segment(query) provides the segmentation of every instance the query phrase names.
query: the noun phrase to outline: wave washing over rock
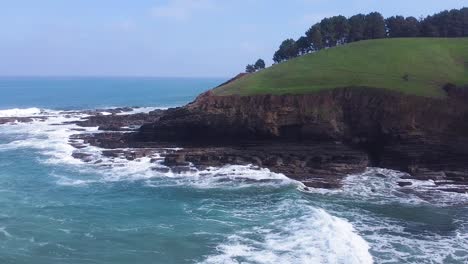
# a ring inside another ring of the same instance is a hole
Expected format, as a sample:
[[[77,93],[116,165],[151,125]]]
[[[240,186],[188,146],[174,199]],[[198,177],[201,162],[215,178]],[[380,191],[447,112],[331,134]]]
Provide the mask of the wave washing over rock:
[[[38,158],[40,163],[51,170],[50,177],[58,188],[73,188],[69,192],[98,188],[105,189],[117,184],[141,184],[143,188],[153,189],[159,193],[165,193],[165,188],[175,188],[183,194],[188,192],[200,198],[191,200],[197,206],[181,205],[187,216],[183,219],[171,219],[172,222],[201,219],[193,225],[196,229],[183,231],[195,236],[220,238],[208,243],[209,247],[200,256],[192,257],[194,262],[205,263],[396,263],[463,263],[468,257],[468,213],[467,208],[468,198],[465,193],[447,192],[436,189],[434,180],[422,180],[407,178],[408,174],[384,169],[371,168],[363,173],[350,174],[342,179],[342,187],[335,189],[314,188],[275,172],[250,164],[232,165],[218,166],[199,166],[179,157],[182,150],[171,144],[150,145],[146,148],[115,146],[116,138],[130,134],[144,121],[160,118],[159,109],[108,109],[81,111],[57,111],[38,109],[32,116],[29,109],[17,119],[13,116],[5,114],[9,121],[0,126],[0,154],[10,155],[16,151],[27,151]],[[75,252],[79,247],[70,242],[43,241],[40,237],[31,237],[17,230],[10,224],[3,225],[2,219],[9,219],[2,216],[0,220],[0,235],[5,237],[7,244],[22,240],[33,248],[57,247],[76,258],[85,257]],[[129,129],[114,131],[100,126],[110,118],[116,119],[114,128],[123,124]],[[84,231],[84,237],[94,240],[101,235],[97,229]],[[116,226],[116,232],[136,232],[150,228],[144,226],[136,229]],[[76,235],[74,227],[64,226],[59,232]],[[220,229],[210,230],[199,223],[210,223]],[[161,230],[171,229],[167,224],[161,224]],[[119,120],[119,116],[126,116],[130,122]],[[99,147],[107,144],[113,145],[111,149]],[[138,223],[139,219],[136,215],[134,221]]]
[[[37,108],[31,108],[23,109],[16,108],[12,109],[0,110],[0,117],[28,117],[38,115],[42,113],[41,109]]]
[[[342,176],[365,171],[365,167],[382,167],[407,172],[413,179],[432,180],[447,191],[466,193],[468,162],[468,118],[468,97],[464,88],[447,85],[444,89],[446,98],[430,98],[407,95],[385,90],[356,87],[328,90],[312,94],[292,95],[217,96],[211,91],[202,94],[193,102],[183,107],[168,110],[155,122],[143,125],[135,136],[121,139],[132,143],[170,141],[206,147],[216,144],[223,147],[223,152],[205,151],[202,156],[198,151],[187,151],[175,160],[195,161],[201,164],[212,162],[225,163],[224,159],[256,164],[299,180],[312,187],[339,187]],[[316,175],[324,175],[320,181]],[[411,184],[407,181],[400,184]],[[452,188],[442,185],[449,184]]]

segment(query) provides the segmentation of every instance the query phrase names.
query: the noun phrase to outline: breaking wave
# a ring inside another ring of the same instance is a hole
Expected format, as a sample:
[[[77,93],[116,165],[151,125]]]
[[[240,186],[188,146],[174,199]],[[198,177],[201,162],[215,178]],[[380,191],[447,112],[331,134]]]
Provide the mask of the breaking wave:
[[[84,146],[80,151],[91,154],[87,163],[72,157],[76,149],[69,144],[69,136],[79,133],[96,133],[98,128],[83,128],[69,122],[87,117],[85,113],[71,112],[47,111],[38,109],[22,111],[25,116],[33,114],[47,116],[47,119],[36,119],[28,123],[16,123],[0,126],[0,132],[14,135],[9,142],[0,145],[0,151],[27,148],[38,150],[44,163],[68,165],[82,172],[97,172],[100,177],[88,178],[76,178],[66,174],[52,173],[59,185],[80,187],[96,183],[127,181],[144,181],[147,186],[156,186],[161,183],[154,178],[166,178],[166,184],[190,186],[198,188],[239,188],[265,185],[277,187],[290,185],[302,189],[302,184],[283,175],[259,167],[235,165],[199,170],[192,166],[186,171],[175,172],[164,166],[160,155],[156,153],[152,156],[128,160],[123,157],[106,157],[101,154],[102,149],[91,146]],[[330,215],[323,210],[289,200],[277,206],[265,209],[264,214],[272,214],[279,216],[279,220],[274,220],[267,226],[253,228],[228,237],[226,242],[217,246],[219,254],[207,257],[204,263],[236,263],[245,262],[270,263],[302,263],[321,262],[372,263],[372,257],[368,251],[369,247],[365,240],[356,233],[351,224],[342,219]],[[6,113],[13,116],[20,112],[15,110]],[[289,218],[292,213],[298,217]],[[151,111],[155,108],[149,108],[145,111]],[[5,230],[0,231],[7,235]],[[138,113],[143,112],[141,108]]]
[[[12,109],[0,110],[0,117],[28,117],[41,114],[42,110],[34,107],[35,108],[22,108],[24,109],[16,108]]]
[[[467,226],[456,228],[454,236],[437,235],[432,238],[426,235],[416,236],[395,221],[377,216],[369,216],[367,212],[362,211],[346,213],[321,203],[312,205],[303,199],[288,199],[277,205],[266,206],[262,212],[250,212],[251,214],[276,215],[275,219],[254,227],[244,228],[226,238],[223,242],[216,245],[216,253],[205,257],[202,263],[372,263],[374,260],[379,263],[392,263],[404,261],[411,263],[431,263],[428,259],[434,259],[435,264],[449,260],[462,261],[467,257],[468,245]],[[270,170],[253,166],[242,166],[234,165],[200,170],[192,166],[183,171],[174,171],[163,165],[163,159],[159,153],[155,153],[151,156],[128,160],[124,157],[107,157],[102,154],[103,149],[86,145],[78,151],[90,154],[87,162],[73,158],[73,154],[78,150],[69,144],[70,135],[99,132],[96,127],[84,128],[71,123],[87,117],[89,113],[76,111],[57,111],[35,108],[0,110],[0,117],[31,117],[34,121],[26,123],[18,122],[0,125],[0,152],[18,149],[35,149],[40,154],[39,158],[43,163],[55,165],[65,165],[77,171],[97,175],[93,177],[83,177],[57,172],[51,173],[59,185],[66,186],[83,187],[92,184],[104,184],[109,182],[132,181],[142,181],[146,186],[153,187],[161,186],[159,179],[165,179],[164,184],[174,186],[189,186],[197,188],[227,188],[232,189],[250,187],[281,187],[290,186],[302,190],[306,189],[302,184]],[[387,204],[422,205],[427,204],[442,206],[466,205],[468,198],[467,194],[450,193],[434,190],[432,181],[404,180],[412,184],[401,188],[398,183],[405,174],[400,172],[370,167],[365,173],[348,176],[344,182],[344,187],[339,190],[329,190],[311,189],[311,193],[337,198],[345,201],[354,200],[376,205]],[[132,114],[148,112],[159,108],[140,108],[126,114]],[[0,236],[9,237],[10,233],[4,228],[0,228]],[[414,256],[421,254],[420,258]],[[101,114],[107,114],[104,110]]]
[[[335,217],[320,209],[312,207],[297,201],[286,200],[274,208],[265,208],[264,212],[256,212],[260,214],[271,214],[281,216],[282,219],[277,220],[265,225],[246,230],[240,230],[236,234],[229,236],[225,242],[217,246],[218,254],[208,256],[202,263],[212,264],[223,263],[299,263],[357,263],[362,264],[373,263],[373,259],[369,252],[369,246],[365,240],[357,234],[352,225],[343,219]]]

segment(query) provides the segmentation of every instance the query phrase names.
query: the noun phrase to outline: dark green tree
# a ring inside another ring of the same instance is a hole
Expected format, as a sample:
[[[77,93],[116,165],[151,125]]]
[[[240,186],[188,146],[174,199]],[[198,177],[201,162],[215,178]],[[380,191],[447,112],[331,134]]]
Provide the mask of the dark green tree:
[[[342,44],[368,39],[376,39],[388,37],[392,38],[399,37],[468,37],[468,8],[464,8],[445,11],[427,17],[419,20],[414,17],[395,16],[385,19],[379,12],[373,12],[366,15],[360,14],[352,16],[348,19],[343,16],[336,16],[322,19],[321,22],[314,25],[306,32],[305,36],[300,37],[297,41],[290,39],[283,41],[279,49],[275,52],[273,60],[278,63],[303,54]]]
[[[448,16],[448,37],[462,37],[464,29],[463,28],[463,19],[461,10],[458,10],[454,9],[449,11]]]
[[[468,7],[467,7],[460,9],[462,19],[462,23],[463,31],[462,36],[464,37],[468,37]]]
[[[284,57],[283,52],[281,50],[277,50],[274,54],[273,59],[274,63],[279,63],[285,60]]]
[[[246,72],[249,73],[254,73],[256,70],[254,65],[248,64],[246,67]]]
[[[348,42],[352,42],[359,41],[364,39],[364,37],[366,26],[366,16],[362,14],[358,14],[349,18],[348,21],[350,29],[349,33]]]
[[[407,37],[419,37],[420,35],[420,30],[421,24],[419,20],[414,17],[407,17],[405,20],[404,36]]]
[[[401,37],[416,37],[420,36],[420,28],[421,26],[419,20],[413,17],[409,17],[405,18],[402,16],[394,16],[384,20],[386,21],[387,33],[388,37],[392,38]]]
[[[332,47],[336,45],[335,31],[334,26],[333,20],[330,18],[324,18],[320,23],[320,27],[322,39],[322,46],[325,47]]]
[[[385,38],[386,36],[386,27],[384,18],[380,13],[376,12],[373,12],[367,15],[366,16],[366,20],[365,39],[374,39]]]
[[[285,39],[280,46],[278,51],[274,54],[273,60],[277,63],[279,63],[290,59],[298,56],[299,54],[299,50],[296,43],[293,39]]]
[[[385,19],[387,31],[387,36],[391,38],[402,37],[403,33],[403,30],[405,26],[406,21],[404,17],[402,16],[393,16],[389,18]]]
[[[335,36],[334,37],[336,41],[335,44],[336,45],[344,44],[348,42],[350,29],[349,23],[347,18],[343,16],[336,16],[332,18],[332,20],[334,28],[334,32]]]
[[[322,35],[321,33],[320,24],[317,24],[313,26],[306,32],[306,35],[309,40],[310,41],[312,50],[316,51],[320,50],[324,48]]]
[[[448,11],[444,11],[434,15],[434,23],[438,29],[438,33],[440,37],[449,37],[449,28],[448,26],[450,22],[449,13]]]
[[[343,16],[336,16],[329,18],[325,18],[320,22],[320,26],[322,37],[323,47],[333,47],[337,45],[346,43],[348,38],[349,30],[349,26],[347,18]]]
[[[266,65],[264,60],[262,59],[258,59],[254,65],[255,70],[258,70],[265,69]]]
[[[425,19],[421,24],[420,36],[425,37],[439,37],[439,31],[436,25],[431,21],[433,19]]]
[[[468,37],[468,7],[467,7],[460,9],[460,14],[462,18],[461,21],[462,25],[461,26],[463,29],[462,36],[464,37]]]
[[[311,50],[311,43],[307,37],[305,36],[301,36],[296,42],[300,55],[303,55],[309,53]]]

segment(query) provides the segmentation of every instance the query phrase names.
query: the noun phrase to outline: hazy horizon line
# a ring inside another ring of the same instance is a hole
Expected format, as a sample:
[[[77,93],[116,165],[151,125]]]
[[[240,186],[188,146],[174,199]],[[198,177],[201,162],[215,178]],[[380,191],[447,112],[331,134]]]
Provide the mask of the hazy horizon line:
[[[232,78],[227,76],[159,76],[153,75],[155,76],[149,75],[0,75],[0,78],[4,79],[5,78],[133,78],[162,79],[170,79],[174,78],[185,79],[197,79],[220,78],[218,79],[227,78]]]

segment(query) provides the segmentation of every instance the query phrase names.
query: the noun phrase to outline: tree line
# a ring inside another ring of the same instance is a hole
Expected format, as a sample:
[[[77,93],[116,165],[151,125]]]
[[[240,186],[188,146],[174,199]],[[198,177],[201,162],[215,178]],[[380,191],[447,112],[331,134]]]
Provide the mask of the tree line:
[[[314,25],[302,36],[296,40],[292,39],[287,39],[282,42],[279,48],[275,53],[273,59],[275,63],[283,62],[295,57],[319,50],[362,40],[386,38],[417,37],[468,37],[468,7],[460,9],[455,9],[448,11],[444,11],[424,18],[418,19],[414,17],[394,16],[385,19],[380,13],[374,12],[367,14],[359,14],[347,18],[343,16],[337,16],[325,18],[320,22]]]

